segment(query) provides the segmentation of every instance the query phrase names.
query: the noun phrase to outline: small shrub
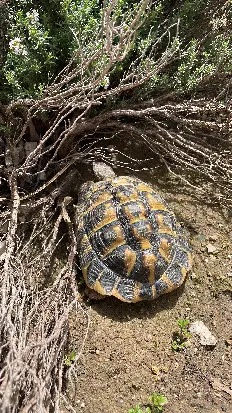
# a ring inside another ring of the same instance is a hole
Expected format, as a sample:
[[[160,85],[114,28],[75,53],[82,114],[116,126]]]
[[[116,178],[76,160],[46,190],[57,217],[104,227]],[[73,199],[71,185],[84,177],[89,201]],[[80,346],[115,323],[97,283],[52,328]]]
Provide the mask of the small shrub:
[[[175,351],[180,351],[186,348],[188,340],[191,336],[191,335],[188,331],[189,320],[179,319],[178,322],[179,331],[174,333],[173,336],[173,340],[171,346],[172,350]]]
[[[42,93],[49,80],[49,73],[52,73],[55,64],[56,58],[52,51],[49,43],[50,39],[49,31],[45,29],[44,25],[42,24],[40,15],[38,10],[26,7],[22,1],[22,5],[18,9],[12,8],[9,14],[9,28],[8,32],[9,48],[5,64],[3,68],[3,72],[6,80],[12,91],[12,98],[39,97]]]
[[[69,367],[70,367],[75,360],[76,359],[76,355],[74,351],[71,351],[70,354],[66,355],[65,356],[63,361],[66,366]]]
[[[80,43],[86,47],[93,47],[93,39],[95,39],[95,30],[100,24],[100,8],[97,0],[84,0],[80,2],[72,0],[62,0],[58,2],[55,0],[48,1],[42,0],[38,6],[38,1],[32,0],[17,0],[9,6],[8,19],[8,30],[7,35],[8,45],[8,52],[1,73],[2,83],[1,100],[9,100],[21,98],[40,98],[44,90],[64,67],[76,52]]]
[[[130,413],[158,413],[163,411],[163,407],[168,401],[166,397],[162,394],[160,394],[155,392],[149,396],[150,403],[151,404],[144,409],[146,410],[140,409],[142,408],[138,405],[136,405],[134,409],[131,409],[127,412]]]

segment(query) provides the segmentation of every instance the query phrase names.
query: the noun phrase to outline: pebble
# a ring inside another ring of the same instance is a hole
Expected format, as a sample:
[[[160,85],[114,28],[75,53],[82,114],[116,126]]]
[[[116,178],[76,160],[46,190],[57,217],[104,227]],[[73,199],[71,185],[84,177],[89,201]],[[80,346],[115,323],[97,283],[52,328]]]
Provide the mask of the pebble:
[[[207,252],[210,254],[212,254],[216,252],[217,250],[217,249],[213,244],[209,244],[205,247],[207,248]]]
[[[217,340],[216,338],[205,325],[202,321],[198,320],[190,324],[189,328],[189,332],[194,333],[200,337],[200,341],[201,345],[208,346],[214,346],[217,344]]]

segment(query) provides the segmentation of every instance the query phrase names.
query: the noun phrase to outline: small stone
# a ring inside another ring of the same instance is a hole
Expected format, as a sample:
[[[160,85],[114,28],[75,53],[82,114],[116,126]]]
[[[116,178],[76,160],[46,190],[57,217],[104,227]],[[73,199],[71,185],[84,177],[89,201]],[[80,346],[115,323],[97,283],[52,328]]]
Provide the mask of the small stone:
[[[213,389],[217,391],[224,392],[230,395],[231,397],[232,395],[232,391],[230,387],[223,384],[220,379],[216,378],[212,378],[214,379],[211,379],[210,383]]]
[[[98,355],[100,355],[100,350],[98,349],[96,349],[95,353]]]
[[[217,248],[212,244],[209,244],[205,247],[207,248],[207,252],[210,254],[215,254],[213,253],[217,252]]]
[[[228,272],[227,275],[228,277],[232,277],[232,272]]]
[[[83,401],[80,405],[81,408],[84,408],[85,407],[85,403]]]
[[[157,366],[153,365],[151,367],[152,372],[156,377],[158,379],[160,374],[160,370]]]
[[[196,334],[200,337],[200,341],[201,345],[208,346],[214,346],[217,344],[217,340],[210,331],[205,325],[202,321],[198,320],[190,324],[189,329],[190,332],[194,334],[195,333]]]

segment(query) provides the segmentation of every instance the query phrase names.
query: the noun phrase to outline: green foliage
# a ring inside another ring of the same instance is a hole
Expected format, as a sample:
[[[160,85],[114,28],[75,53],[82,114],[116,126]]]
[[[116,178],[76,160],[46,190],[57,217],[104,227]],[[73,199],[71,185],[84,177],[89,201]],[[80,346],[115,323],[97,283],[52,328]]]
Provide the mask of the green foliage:
[[[164,405],[168,402],[166,397],[162,394],[161,394],[154,392],[149,398],[152,404],[156,409],[157,411],[162,412],[163,408]]]
[[[49,48],[49,31],[45,29],[40,20],[39,12],[35,9],[31,9],[22,2],[22,7],[17,10],[12,8],[9,17],[10,25],[8,33],[9,39],[9,49],[3,72],[8,83],[12,88],[13,97],[18,97],[22,98],[28,96],[32,97],[36,96],[40,96],[48,80],[48,75],[54,65],[56,58]],[[46,71],[47,77],[43,76]]]
[[[180,351],[185,349],[188,344],[187,345],[188,340],[191,336],[191,335],[188,330],[189,322],[189,320],[179,319],[178,322],[179,331],[174,333],[173,336],[173,340],[171,346],[172,350],[175,351]]]
[[[197,0],[193,1],[187,0],[178,3],[174,8],[169,1],[164,0],[160,2],[160,14],[156,17],[153,30],[157,38],[163,33],[165,28],[169,27],[179,19],[179,35],[177,39],[179,42],[179,58],[167,68],[157,75],[150,79],[144,89],[147,95],[154,93],[161,92],[174,91],[178,93],[195,93],[203,84],[205,89],[210,88],[211,84],[209,80],[212,76],[217,76],[221,78],[222,74],[230,73],[232,64],[232,40],[231,33],[232,11],[232,3],[228,2],[223,12],[221,8],[216,7],[216,3],[211,0]],[[146,37],[141,39],[139,48],[150,40],[150,34],[146,33]],[[166,43],[162,41],[158,50],[163,51]],[[152,22],[149,15],[149,22],[151,28]],[[174,28],[169,32],[172,37]]]
[[[25,98],[38,98],[42,95],[45,88],[74,56],[77,64],[84,61],[96,53],[96,57],[88,67],[87,75],[91,78],[95,78],[105,72],[104,78],[98,85],[96,81],[96,87],[108,88],[110,83],[109,72],[121,72],[123,68],[116,60],[113,67],[109,67],[110,54],[101,54],[103,38],[101,33],[102,25],[102,10],[98,0],[62,0],[58,2],[54,0],[49,1],[43,0],[39,3],[35,0],[16,0],[9,8],[9,27],[8,34],[9,48],[6,60],[1,75],[4,76],[3,89],[10,99]],[[127,30],[141,3],[121,0],[112,11],[120,24],[123,16],[122,26]],[[119,36],[115,32],[113,40],[114,46],[119,42]]]
[[[185,31],[190,29],[195,26],[196,23],[203,17],[204,17],[204,12],[210,2],[209,0],[186,0],[182,2],[181,1],[181,5],[177,13],[178,17],[180,18],[182,22],[181,29],[183,32],[187,34]]]
[[[77,49],[77,44],[82,43],[82,45],[93,45],[94,34],[97,27],[100,23],[99,8],[97,13],[97,0],[85,0],[81,1],[73,0],[62,0],[58,2],[54,0],[49,1],[43,0],[39,3],[35,0],[16,0],[9,10],[9,25],[8,34],[9,48],[6,60],[1,73],[1,77],[4,77],[1,99],[5,99],[4,90],[8,98],[13,99],[29,97],[32,98],[39,98],[42,94],[45,88],[51,81],[64,67]]]
[[[71,351],[70,354],[66,355],[65,356],[63,361],[66,366],[69,367],[70,367],[73,362],[75,361],[76,357],[76,355],[74,351]]]
[[[60,3],[62,14],[66,22],[66,25],[72,34],[72,38],[69,45],[69,49],[72,55],[76,50],[77,47],[80,43],[83,48],[88,48],[93,46],[93,38],[96,43],[96,34],[100,26],[100,9],[97,0],[84,0],[80,1],[66,0],[62,0]],[[99,43],[98,46],[95,42],[95,47],[99,47]]]
[[[229,40],[225,39],[223,35],[219,35],[214,38],[206,45],[201,50],[196,39],[192,40],[186,50],[182,54],[181,62],[176,71],[173,84],[174,88],[182,92],[194,90],[197,86],[209,76],[211,76],[221,68],[224,71],[230,71],[232,67],[232,52],[231,43]]]
[[[168,403],[168,401],[166,397],[162,394],[160,394],[155,392],[149,396],[150,403],[151,404],[144,409],[146,410],[140,409],[142,408],[138,405],[136,405],[134,409],[131,409],[127,412],[130,413],[158,413],[163,411],[163,409],[164,405]]]
[[[123,77],[130,76],[132,71],[136,72],[137,68],[141,76],[148,70],[154,70],[161,58],[165,56],[167,45],[180,52],[173,63],[163,66],[162,70],[155,74],[144,84],[140,86],[138,96],[144,99],[155,93],[173,91],[179,93],[195,93],[201,84],[217,74],[229,73],[232,69],[232,39],[231,35],[232,3],[228,2],[224,10],[216,8],[214,0],[187,0],[175,3],[165,0],[153,1],[150,9],[145,11],[142,16],[143,21],[132,40],[131,48],[127,52],[123,61],[115,61],[109,66],[110,53],[101,54],[102,44],[106,40],[102,34],[102,3],[98,0],[40,0],[17,0],[9,3],[8,30],[8,52],[1,70],[0,100],[8,100],[22,98],[41,98],[45,89],[73,57],[76,64],[96,53],[96,58],[92,59],[85,76],[96,80],[96,88],[108,89],[118,84]],[[115,14],[118,23],[122,24],[123,30],[127,31],[134,16],[138,10],[140,2],[133,0],[120,0],[111,12]],[[116,47],[119,41],[119,35],[114,31],[113,43]],[[178,18],[180,35],[176,36]]]

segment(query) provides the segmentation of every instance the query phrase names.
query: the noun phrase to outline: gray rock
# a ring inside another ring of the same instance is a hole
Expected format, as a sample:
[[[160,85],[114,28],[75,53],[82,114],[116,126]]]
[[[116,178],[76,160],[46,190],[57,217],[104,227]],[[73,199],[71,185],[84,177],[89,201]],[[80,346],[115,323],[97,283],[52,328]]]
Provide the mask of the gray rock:
[[[190,324],[189,329],[190,332],[199,336],[201,345],[208,346],[214,346],[217,344],[217,340],[216,338],[205,325],[202,321],[198,320]]]

